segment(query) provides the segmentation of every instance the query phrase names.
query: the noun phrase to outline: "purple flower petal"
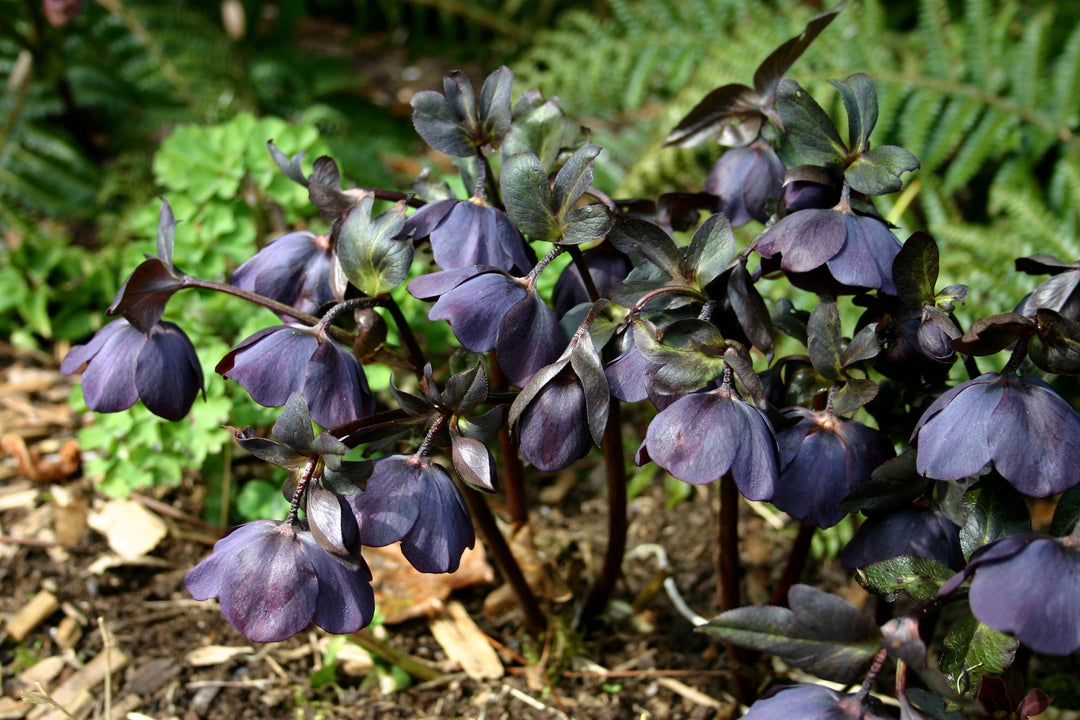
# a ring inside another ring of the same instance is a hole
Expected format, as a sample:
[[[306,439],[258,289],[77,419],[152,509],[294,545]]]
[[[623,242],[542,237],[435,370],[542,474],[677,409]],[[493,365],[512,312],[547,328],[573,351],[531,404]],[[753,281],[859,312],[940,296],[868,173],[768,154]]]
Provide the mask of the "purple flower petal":
[[[302,390],[309,363],[319,344],[314,335],[305,329],[291,326],[277,326],[262,330],[249,337],[228,353],[216,367],[217,372],[240,383],[257,403],[269,407],[283,406],[291,394]]]
[[[987,381],[993,376],[984,375],[975,380],[964,383],[941,397],[927,410],[916,431],[918,447],[916,467],[920,474],[940,480],[956,480],[976,474],[991,460],[988,439],[988,426],[990,419],[1002,396],[1003,388]]]
[[[522,455],[539,470],[549,472],[565,469],[582,457],[590,447],[590,438],[587,424],[585,395],[580,383],[573,373],[568,371],[561,373],[541,388],[522,414],[519,428],[519,442]]]
[[[318,597],[313,619],[316,625],[333,634],[346,634],[354,632],[370,623],[374,613],[374,597],[370,571],[361,558],[358,570],[351,570],[318,547],[308,533],[299,532],[298,536],[306,551],[318,581]]]
[[[501,272],[488,272],[469,279],[441,296],[432,307],[428,316],[430,320],[447,320],[460,343],[472,352],[488,352],[494,348],[502,320],[511,308],[525,298],[527,293],[524,287]]]
[[[374,400],[359,362],[354,355],[332,340],[327,339],[321,342],[310,357],[302,389],[308,404],[312,419],[324,428],[335,428],[370,414],[374,411]]]
[[[199,391],[203,389],[203,375],[195,350],[187,336],[174,323],[160,322],[152,328],[138,357],[135,378],[135,383],[139,396],[148,409],[155,414],[166,419],[176,421],[187,415]]]
[[[758,253],[767,258],[778,253],[782,255],[781,266],[785,271],[798,272],[808,272],[822,265],[840,251],[847,239],[847,230],[842,213],[832,210],[809,209],[791,214],[779,221],[765,232],[756,247]]]
[[[463,500],[449,475],[437,465],[424,460],[419,499],[419,517],[409,532],[402,540],[401,549],[404,556],[417,571],[429,573],[455,572],[459,566],[461,555],[466,547],[472,547],[475,542],[473,526]]]
[[[374,467],[364,492],[348,497],[347,501],[357,515],[361,544],[373,547],[381,547],[398,541],[405,537],[416,522],[420,512],[421,470],[412,456],[396,455],[382,458],[374,463]]]
[[[115,412],[129,408],[138,400],[138,390],[136,384],[136,371],[139,355],[147,340],[147,336],[125,321],[119,320],[105,327],[110,327],[118,323],[123,323],[110,333],[87,364],[82,376],[83,397],[88,407],[97,412]]]
[[[499,323],[497,337],[495,342],[496,358],[499,367],[510,381],[523,388],[539,369],[554,362],[566,347],[568,340],[555,314],[536,292],[530,290],[524,299],[510,307]]]

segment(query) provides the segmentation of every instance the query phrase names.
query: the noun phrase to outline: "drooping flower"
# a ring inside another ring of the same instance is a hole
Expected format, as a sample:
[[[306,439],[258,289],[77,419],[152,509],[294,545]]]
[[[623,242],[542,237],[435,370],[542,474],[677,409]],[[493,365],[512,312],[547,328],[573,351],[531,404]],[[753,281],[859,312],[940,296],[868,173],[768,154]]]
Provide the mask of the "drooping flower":
[[[498,366],[512,383],[523,387],[537,370],[558,358],[567,343],[567,338],[556,317],[534,288],[494,267],[472,266],[465,268],[434,273],[416,278],[408,284],[409,293],[420,299],[438,298],[427,315],[432,320],[446,319],[460,343],[470,351],[484,353],[495,349]]]
[[[571,368],[568,366],[543,386],[521,414],[519,440],[522,455],[539,470],[549,472],[565,469],[582,457],[588,450],[590,445],[585,392]]]
[[[369,568],[358,554],[339,559],[319,547],[311,533],[301,525],[267,520],[258,520],[239,527],[215,544],[213,552],[186,575],[185,586],[196,600],[219,599],[223,617],[244,636],[255,642],[277,642],[296,635],[312,622],[331,633],[351,633],[370,623],[375,608]]]
[[[520,274],[528,273],[535,261],[524,239],[505,212],[475,199],[464,201],[448,199],[424,205],[407,219],[402,235],[411,236],[416,240],[428,239],[437,265],[444,270],[452,270],[474,265],[485,265]]]
[[[105,326],[86,344],[73,347],[62,362],[60,370],[69,376],[85,365],[82,378],[84,400],[89,408],[97,412],[115,412],[127,409],[140,399],[151,412],[169,420],[179,420],[187,414],[203,384],[202,371],[193,346],[185,334],[174,323],[159,321],[144,334],[125,319],[116,319]]]
[[[940,588],[939,595],[949,595],[973,574],[968,601],[975,617],[995,630],[1013,635],[1022,643],[1037,652],[1058,655],[1068,655],[1080,649],[1080,611],[1075,600],[1080,596],[1080,550],[1073,539],[1060,539],[1033,533],[1002,537],[973,552],[967,567]]]
[[[333,259],[328,236],[317,236],[307,230],[289,233],[274,240],[237,268],[231,275],[230,282],[237,287],[263,295],[307,313],[314,313],[323,305],[335,300],[330,281]]]
[[[735,396],[731,389],[723,387],[718,389],[686,395],[673,403],[656,415],[648,427],[645,440],[638,451],[637,461],[639,465],[651,459],[675,477],[691,484],[705,484],[718,479],[730,471],[741,493],[748,499],[768,501],[774,495],[778,474],[778,450],[771,423],[759,409]]]
[[[320,340],[311,329],[300,325],[281,325],[258,331],[231,350],[216,366],[217,372],[240,383],[257,403],[269,407],[283,406],[293,392],[302,392],[306,398],[312,419],[324,428],[335,428],[370,414],[374,409],[374,401],[361,366],[354,355],[329,338]]]
[[[1041,379],[1029,376],[988,373],[957,386],[940,396],[921,417],[912,434],[912,442],[917,444],[916,468],[921,475],[940,480],[955,480],[976,475],[991,461],[995,470],[1019,491],[1029,496],[1045,497],[1064,491],[1080,482],[1080,419],[1075,410]]]
[[[780,449],[781,471],[772,500],[773,504],[793,517],[824,528],[833,526],[846,515],[839,503],[854,489],[870,479],[871,471],[896,453],[885,435],[856,421],[847,421],[826,411],[818,412],[794,406],[785,410],[786,416],[799,419],[796,424],[777,433],[776,439]]]
[[[764,223],[770,215],[769,203],[777,200],[780,195],[785,172],[784,167],[772,146],[764,142],[758,141],[746,146],[729,149],[718,159],[709,172],[704,188],[706,192],[721,196],[719,211],[727,217],[733,227],[743,226],[753,220]]]
[[[429,573],[453,572],[458,568],[462,553],[475,542],[473,526],[462,497],[448,474],[443,468],[422,455],[393,455],[377,460],[364,492],[345,497],[358,519],[361,545],[379,547],[400,541],[403,555],[419,571]]]
[[[793,284],[804,289],[833,295],[876,289],[888,294],[897,294],[892,275],[892,264],[902,245],[884,223],[876,218],[855,214],[846,198],[842,198],[840,204],[830,209],[804,209],[789,214],[765,231],[755,248],[763,258],[770,259],[779,256],[779,265]]]

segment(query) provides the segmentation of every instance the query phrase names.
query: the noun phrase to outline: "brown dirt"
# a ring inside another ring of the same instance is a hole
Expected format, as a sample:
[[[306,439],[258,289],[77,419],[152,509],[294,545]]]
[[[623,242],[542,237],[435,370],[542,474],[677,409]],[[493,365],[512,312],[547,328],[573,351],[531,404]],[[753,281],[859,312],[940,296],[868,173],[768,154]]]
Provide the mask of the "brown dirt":
[[[628,555],[614,603],[605,620],[585,633],[572,629],[576,601],[551,603],[552,632],[546,645],[526,636],[517,610],[511,609],[494,618],[483,613],[492,585],[476,586],[453,593],[498,650],[507,675],[497,680],[474,680],[462,673],[420,618],[375,631],[385,645],[435,667],[441,676],[397,692],[382,692],[375,672],[353,678],[338,669],[333,682],[313,688],[312,677],[323,665],[326,634],[316,628],[284,643],[253,648],[208,666],[194,666],[188,653],[203,646],[252,647],[219,614],[214,603],[196,603],[183,591],[182,577],[209,549],[215,535],[200,523],[202,508],[192,505],[198,479],[193,477],[178,489],[148,491],[151,509],[164,523],[168,535],[147,557],[102,569],[103,559],[115,556],[100,533],[85,526],[86,512],[104,504],[88,479],[77,476],[58,482],[33,481],[19,475],[13,454],[0,460],[0,575],[6,591],[0,599],[0,618],[10,620],[43,590],[56,595],[57,605],[21,641],[3,633],[0,655],[5,697],[0,697],[0,718],[49,717],[47,707],[18,702],[34,681],[23,674],[31,667],[54,669],[42,686],[56,699],[68,698],[63,683],[79,685],[88,695],[76,717],[105,717],[105,684],[86,679],[79,669],[100,655],[113,667],[109,692],[113,718],[471,718],[725,718],[737,713],[728,691],[723,647],[693,630],[660,589],[656,557]],[[676,584],[692,608],[707,617],[717,612],[714,561],[715,493],[704,487],[675,508],[667,507],[662,481],[657,480],[630,503],[629,549],[653,542],[666,550]],[[602,560],[606,522],[601,477],[587,470],[571,475],[541,477],[532,489],[535,546],[580,599]],[[60,444],[73,437],[78,419],[63,414],[70,387],[52,359],[0,347],[0,435],[14,434],[42,455],[35,462],[57,461]],[[765,601],[780,571],[793,528],[776,531],[745,505],[742,555],[747,568],[744,592],[751,601]],[[826,565],[811,572],[834,572]]]

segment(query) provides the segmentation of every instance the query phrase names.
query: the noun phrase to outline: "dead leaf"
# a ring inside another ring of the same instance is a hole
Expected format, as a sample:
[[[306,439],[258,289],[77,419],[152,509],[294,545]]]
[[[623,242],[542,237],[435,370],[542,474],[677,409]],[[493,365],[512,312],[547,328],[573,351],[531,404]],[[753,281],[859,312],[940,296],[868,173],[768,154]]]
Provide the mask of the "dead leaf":
[[[364,556],[372,572],[376,603],[384,615],[386,624],[396,624],[411,619],[428,616],[439,612],[452,591],[462,588],[495,582],[493,570],[486,560],[482,545],[478,542],[474,548],[465,550],[458,571],[447,574],[431,574],[417,572],[403,556],[398,543],[380,548],[364,548]]]
[[[429,619],[429,627],[434,637],[450,659],[459,663],[466,674],[476,680],[498,679],[504,675],[504,668],[495,650],[461,603],[452,600],[444,607],[443,611]]]
[[[553,563],[538,552],[534,542],[532,526],[527,523],[515,529],[508,540],[509,546],[521,569],[529,586],[539,598],[556,602],[565,602],[573,597],[572,590],[556,569]],[[504,584],[488,595],[484,602],[484,614],[489,617],[498,617],[518,606],[517,596],[508,584]]]
[[[40,483],[53,483],[69,478],[77,472],[80,466],[80,453],[77,441],[69,440],[59,447],[56,459],[45,459],[40,449],[28,447],[24,439],[18,435],[10,433],[0,438],[0,449],[13,456],[17,464],[17,474]]]
[[[151,552],[165,536],[167,532],[166,524],[156,515],[134,500],[117,500],[108,501],[100,512],[92,512],[88,519],[90,526],[105,536],[109,545],[121,558],[132,560]]]

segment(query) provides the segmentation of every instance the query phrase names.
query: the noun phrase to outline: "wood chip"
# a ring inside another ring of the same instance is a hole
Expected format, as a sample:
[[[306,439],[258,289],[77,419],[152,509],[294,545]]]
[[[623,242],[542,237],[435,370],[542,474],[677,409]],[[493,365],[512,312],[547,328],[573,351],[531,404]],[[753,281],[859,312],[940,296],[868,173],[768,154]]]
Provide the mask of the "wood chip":
[[[49,693],[52,699],[74,716],[78,717],[96,702],[93,692],[104,680],[108,672],[116,673],[127,665],[131,659],[123,651],[114,648],[100,653],[60,685]],[[27,716],[28,720],[68,720],[62,711],[47,705],[39,705],[31,710]]]
[[[255,653],[254,648],[247,646],[231,646],[209,645],[193,649],[185,655],[185,662],[194,667],[207,667],[227,663],[241,656]]]
[[[493,582],[495,574],[486,559],[482,545],[478,542],[474,548],[465,550],[458,571],[448,574],[419,573],[411,566],[401,553],[399,544],[378,548],[364,548],[364,556],[373,574],[373,586],[377,605],[385,617],[384,624],[391,625],[417,618],[430,616],[441,611],[443,601],[447,599],[453,590]]]
[[[135,500],[117,500],[108,501],[100,511],[91,513],[88,519],[90,526],[105,536],[110,548],[123,558],[130,560],[146,555],[154,549],[167,534],[166,524],[160,518]]]
[[[471,618],[463,605],[455,600],[446,604],[444,611],[429,620],[429,627],[433,635],[450,659],[458,662],[469,677],[478,680],[497,679],[503,676],[504,668],[496,652],[483,633]]]
[[[59,601],[55,595],[47,591],[40,591],[7,621],[6,628],[9,637],[16,642],[20,642],[50,616],[59,609]]]

